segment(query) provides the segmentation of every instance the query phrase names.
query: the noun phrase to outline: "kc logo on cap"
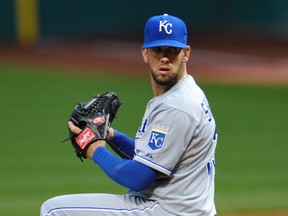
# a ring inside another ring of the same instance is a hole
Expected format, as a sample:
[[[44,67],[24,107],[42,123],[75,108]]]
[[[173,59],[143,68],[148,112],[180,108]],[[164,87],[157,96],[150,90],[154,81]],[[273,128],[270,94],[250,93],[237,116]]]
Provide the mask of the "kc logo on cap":
[[[172,32],[172,24],[170,23],[166,20],[165,21],[161,20],[159,23],[159,32],[161,32],[163,28],[164,28],[164,29],[167,34],[171,34]]]
[[[180,48],[188,48],[187,41],[187,30],[184,21],[177,17],[166,14],[163,15],[155,16],[148,19],[145,26],[144,37],[144,41],[143,48],[148,48],[164,46]]]

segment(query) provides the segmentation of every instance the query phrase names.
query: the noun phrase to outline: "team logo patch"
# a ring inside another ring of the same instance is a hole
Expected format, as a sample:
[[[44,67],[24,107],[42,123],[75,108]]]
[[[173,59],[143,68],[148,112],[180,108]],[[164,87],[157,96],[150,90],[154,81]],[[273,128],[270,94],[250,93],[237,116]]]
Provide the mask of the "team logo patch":
[[[102,116],[98,116],[100,117],[96,117],[93,121],[94,124],[99,125],[104,123],[105,122],[105,118]]]
[[[84,149],[96,136],[89,128],[85,128],[80,134],[77,138],[76,141],[78,145],[79,145],[81,149]]]
[[[153,125],[152,130],[149,141],[148,145],[152,150],[156,150],[160,149],[164,146],[164,142],[169,129],[169,127],[165,125],[159,124],[155,124],[157,125]]]

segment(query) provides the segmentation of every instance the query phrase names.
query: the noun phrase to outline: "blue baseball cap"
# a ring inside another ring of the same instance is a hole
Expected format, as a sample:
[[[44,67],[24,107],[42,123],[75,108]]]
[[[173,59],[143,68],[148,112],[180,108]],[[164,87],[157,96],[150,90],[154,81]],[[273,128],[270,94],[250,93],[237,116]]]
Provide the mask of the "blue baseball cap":
[[[188,47],[187,42],[187,31],[186,26],[183,20],[182,20],[177,17],[166,14],[162,15],[154,16],[148,19],[145,26],[144,35],[144,43],[141,48],[149,48],[162,46],[166,46],[179,48],[183,48],[183,49]]]

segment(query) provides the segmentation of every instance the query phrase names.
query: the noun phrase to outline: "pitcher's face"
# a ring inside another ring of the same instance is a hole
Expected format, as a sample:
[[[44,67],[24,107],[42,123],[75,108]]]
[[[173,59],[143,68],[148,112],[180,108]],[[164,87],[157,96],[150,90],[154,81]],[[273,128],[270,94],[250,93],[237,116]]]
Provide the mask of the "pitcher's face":
[[[179,81],[182,77],[186,69],[184,65],[186,65],[186,58],[185,50],[180,48],[168,47],[153,47],[155,48],[142,49],[142,52],[144,60],[148,64],[150,69],[151,75],[155,82],[159,85],[173,85]],[[190,46],[189,49],[190,52]]]

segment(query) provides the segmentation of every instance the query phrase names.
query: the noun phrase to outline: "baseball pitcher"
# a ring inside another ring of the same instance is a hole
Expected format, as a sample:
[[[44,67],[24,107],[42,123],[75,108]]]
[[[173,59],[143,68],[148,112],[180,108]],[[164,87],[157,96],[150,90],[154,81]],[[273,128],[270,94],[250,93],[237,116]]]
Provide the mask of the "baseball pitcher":
[[[126,194],[121,195],[93,193],[85,194],[76,194],[57,196],[44,202],[41,207],[41,216],[101,216],[145,216],[212,216],[216,215],[214,200],[215,152],[217,141],[216,125],[207,99],[204,93],[187,70],[187,63],[189,59],[191,48],[187,44],[187,32],[185,23],[180,19],[174,16],[165,14],[152,17],[146,21],[144,43],[141,50],[151,78],[151,84],[154,95],[148,103],[141,123],[133,139],[116,129],[112,128],[112,122],[121,103],[116,93],[112,92],[97,95],[88,101],[77,105],[72,112],[68,123],[70,134],[69,136],[77,156],[82,160],[88,158],[98,165],[112,180],[128,189]],[[105,146],[110,146],[118,155],[112,154]]]

